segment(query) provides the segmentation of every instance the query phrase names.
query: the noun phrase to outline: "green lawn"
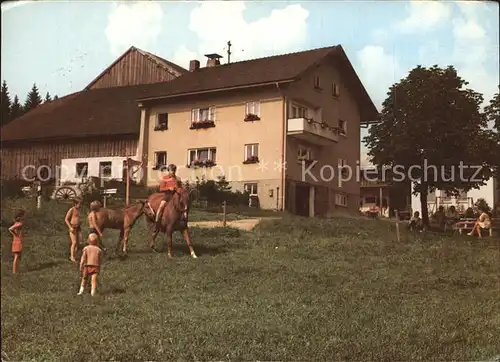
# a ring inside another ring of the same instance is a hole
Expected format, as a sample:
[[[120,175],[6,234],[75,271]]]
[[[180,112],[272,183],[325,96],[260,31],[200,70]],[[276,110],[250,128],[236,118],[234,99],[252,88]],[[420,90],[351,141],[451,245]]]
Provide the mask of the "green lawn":
[[[394,224],[375,220],[342,219],[316,220],[285,216],[282,220],[264,221],[251,233],[230,229],[192,229],[192,237],[199,260],[190,259],[184,242],[177,235],[174,260],[168,261],[165,253],[152,253],[147,246],[149,237],[141,221],[132,232],[128,258],[121,259],[108,252],[101,277],[100,295],[94,298],[88,294],[78,298],[79,273],[76,266],[67,261],[67,236],[62,222],[64,209],[49,204],[42,215],[32,216],[27,225],[24,257],[19,275],[11,276],[10,238],[6,228],[2,227],[2,350],[13,360],[19,361],[250,360],[350,360],[354,361],[465,360],[488,360],[500,354],[500,239],[441,236],[430,234],[404,235],[400,244],[395,241]],[[12,204],[4,201],[2,205],[2,226],[9,220]],[[115,241],[116,233],[111,231],[106,239],[108,245]]]

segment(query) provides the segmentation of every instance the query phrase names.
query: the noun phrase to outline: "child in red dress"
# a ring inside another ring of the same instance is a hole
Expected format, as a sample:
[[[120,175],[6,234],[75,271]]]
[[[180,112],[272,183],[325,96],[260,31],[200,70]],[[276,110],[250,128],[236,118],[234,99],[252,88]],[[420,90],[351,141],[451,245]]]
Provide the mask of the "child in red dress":
[[[8,230],[13,236],[12,248],[11,250],[14,255],[13,266],[13,274],[17,273],[17,271],[21,257],[22,251],[22,228],[24,224],[24,220],[25,210],[20,209],[15,212],[14,219],[14,223]]]

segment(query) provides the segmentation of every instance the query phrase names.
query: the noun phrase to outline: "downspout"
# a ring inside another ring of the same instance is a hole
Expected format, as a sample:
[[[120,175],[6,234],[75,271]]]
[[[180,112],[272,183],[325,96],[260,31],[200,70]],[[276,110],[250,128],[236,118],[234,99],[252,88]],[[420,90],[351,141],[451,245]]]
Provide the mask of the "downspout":
[[[281,197],[281,211],[285,211],[285,178],[286,166],[285,168],[286,162],[286,146],[287,124],[287,116],[288,112],[287,101],[287,97],[283,94],[283,121],[282,142],[281,163],[282,167],[281,172],[281,192],[279,196]],[[282,91],[279,83],[275,83],[278,90]]]

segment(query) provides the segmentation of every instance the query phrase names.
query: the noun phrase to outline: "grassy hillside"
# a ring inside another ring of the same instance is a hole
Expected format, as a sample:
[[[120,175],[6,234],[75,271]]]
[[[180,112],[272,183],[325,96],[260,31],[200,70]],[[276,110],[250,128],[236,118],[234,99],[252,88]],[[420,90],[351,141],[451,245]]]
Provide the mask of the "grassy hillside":
[[[403,242],[394,242],[394,227],[391,223],[352,219],[316,220],[291,217],[261,223],[254,232],[247,233],[233,229],[192,229],[193,240],[199,259],[190,259],[184,243],[177,235],[174,261],[168,261],[164,253],[151,253],[147,246],[149,238],[142,222],[133,230],[127,259],[116,258],[110,251],[103,268],[99,297],[76,296],[80,277],[76,266],[67,260],[68,238],[62,222],[65,210],[50,205],[42,214],[28,220],[24,254],[20,275],[11,275],[10,239],[6,228],[2,226],[2,350],[13,360],[33,361],[174,360],[484,360],[500,354],[500,278],[500,240],[428,235],[405,236]],[[11,204],[3,202],[2,225],[8,220]],[[108,244],[115,239],[117,233],[110,233]]]

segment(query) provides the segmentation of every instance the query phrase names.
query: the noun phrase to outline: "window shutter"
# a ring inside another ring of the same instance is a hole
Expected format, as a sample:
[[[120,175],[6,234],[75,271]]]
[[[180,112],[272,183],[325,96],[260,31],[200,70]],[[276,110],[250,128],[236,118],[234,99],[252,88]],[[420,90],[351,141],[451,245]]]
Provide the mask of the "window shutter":
[[[209,107],[209,120],[214,121],[215,121],[215,115],[216,111],[215,107]]]
[[[256,102],[254,104],[255,111],[254,109],[256,115],[260,116],[260,101]]]
[[[251,113],[250,106],[250,102],[247,102],[245,105],[245,115],[247,115]]]

